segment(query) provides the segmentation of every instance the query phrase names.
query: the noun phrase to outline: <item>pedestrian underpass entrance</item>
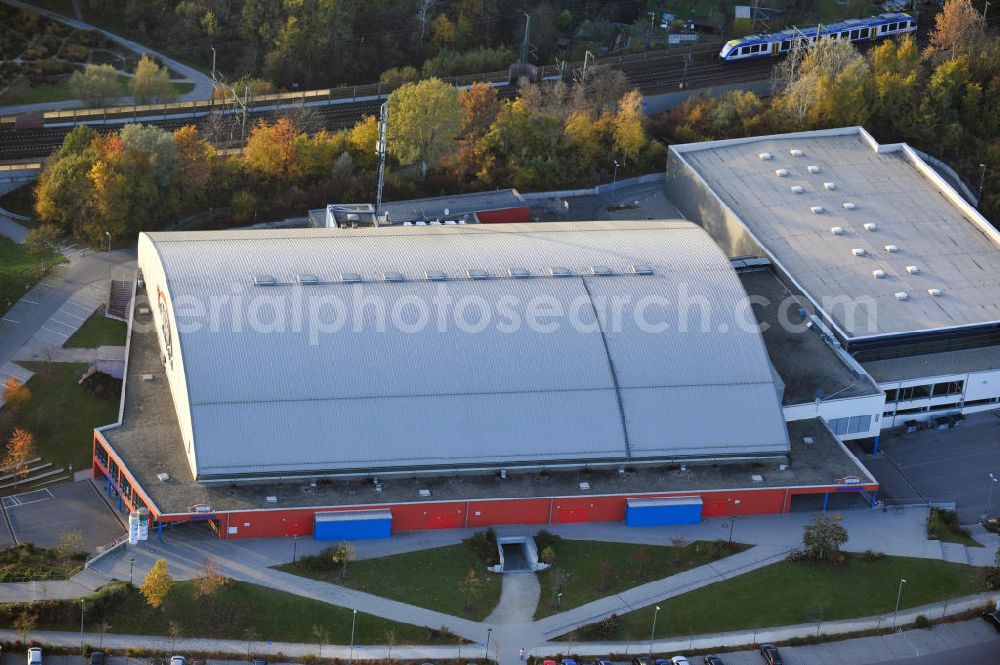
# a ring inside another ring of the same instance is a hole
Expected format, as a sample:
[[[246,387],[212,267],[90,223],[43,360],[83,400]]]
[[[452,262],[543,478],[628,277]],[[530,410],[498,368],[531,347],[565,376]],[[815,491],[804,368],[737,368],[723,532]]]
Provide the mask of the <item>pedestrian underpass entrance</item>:
[[[500,561],[499,565],[492,567],[493,572],[507,573],[512,572],[532,572],[549,567],[548,565],[539,563],[537,547],[532,537],[528,536],[497,537],[497,543]]]

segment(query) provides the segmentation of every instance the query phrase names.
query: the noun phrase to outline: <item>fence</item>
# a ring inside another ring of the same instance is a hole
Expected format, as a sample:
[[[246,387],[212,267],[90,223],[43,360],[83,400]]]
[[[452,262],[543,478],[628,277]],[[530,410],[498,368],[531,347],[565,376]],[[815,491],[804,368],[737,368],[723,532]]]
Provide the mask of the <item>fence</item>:
[[[98,547],[96,552],[87,559],[84,564],[84,569],[88,568],[98,560],[124,546],[128,541],[128,535],[126,534],[115,539],[104,545]]]

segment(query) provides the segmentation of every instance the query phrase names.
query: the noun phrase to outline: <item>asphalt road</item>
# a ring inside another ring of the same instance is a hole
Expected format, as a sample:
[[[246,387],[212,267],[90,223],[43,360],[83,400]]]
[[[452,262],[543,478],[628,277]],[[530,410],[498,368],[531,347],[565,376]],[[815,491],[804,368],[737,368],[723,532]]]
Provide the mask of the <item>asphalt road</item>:
[[[949,665],[953,664],[970,665],[995,665],[1000,663],[1000,639],[995,641],[954,648],[944,653],[937,652],[898,660],[884,661],[881,665]]]

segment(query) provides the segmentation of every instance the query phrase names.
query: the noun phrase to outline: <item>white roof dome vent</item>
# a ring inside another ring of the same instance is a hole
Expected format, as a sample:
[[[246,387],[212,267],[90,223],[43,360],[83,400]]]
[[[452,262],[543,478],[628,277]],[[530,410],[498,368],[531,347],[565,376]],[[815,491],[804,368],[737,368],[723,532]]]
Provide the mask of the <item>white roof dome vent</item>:
[[[852,202],[846,202],[842,204],[843,208],[848,210],[852,210],[856,209],[857,205]]]
[[[853,248],[851,251],[854,256],[857,257],[862,257],[866,255],[866,250],[862,248]]]
[[[821,206],[811,206],[810,209],[812,213],[817,214],[821,214],[824,212],[824,208]]]
[[[777,169],[776,171],[775,169],[775,174],[779,177],[787,177],[789,173],[788,173],[787,169]]]
[[[873,232],[878,229],[876,223],[870,222],[868,222],[863,225],[863,227],[866,231]]]
[[[834,226],[830,228],[830,230],[833,235],[844,235],[845,231],[844,231],[843,227],[838,226]]]
[[[824,188],[829,191],[832,191],[837,189],[837,187],[836,183],[832,182],[824,182]]]
[[[791,156],[796,157],[801,157],[804,155],[803,154],[802,150],[798,149],[791,149],[789,152]]]
[[[889,244],[884,246],[885,251],[889,252],[890,253],[894,253],[898,252],[898,248],[897,246],[892,244]]]
[[[885,277],[886,274],[884,270],[880,269],[877,269],[872,271],[873,277],[877,279],[881,279]]]
[[[800,194],[804,192],[804,188],[802,186],[798,185],[794,185],[790,188],[792,192],[796,194]]]
[[[908,301],[909,297],[908,293],[904,291],[894,293],[894,297],[899,301]]]
[[[919,267],[914,265],[908,265],[910,266],[906,266],[906,269],[907,273],[912,274],[918,274],[920,271]]]
[[[815,165],[809,165],[807,168],[808,172],[812,174],[816,174],[820,172],[820,167]]]
[[[927,291],[929,295],[936,297],[941,296],[942,294],[942,290],[938,288],[929,288]]]
[[[767,152],[762,152],[757,156],[763,161],[768,161],[773,159],[773,155],[771,153]]]

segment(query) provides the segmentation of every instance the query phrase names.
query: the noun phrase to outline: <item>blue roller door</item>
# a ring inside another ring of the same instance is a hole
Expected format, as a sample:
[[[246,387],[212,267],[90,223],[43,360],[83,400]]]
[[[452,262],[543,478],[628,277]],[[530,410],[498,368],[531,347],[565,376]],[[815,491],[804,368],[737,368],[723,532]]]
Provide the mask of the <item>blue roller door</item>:
[[[700,497],[670,497],[672,498],[627,499],[626,515],[625,520],[628,527],[654,526],[685,524],[695,524],[701,521],[702,506],[703,502]]]
[[[321,541],[357,540],[385,538],[390,537],[392,518],[391,510],[364,510],[360,511],[351,511],[315,513],[314,538]]]

